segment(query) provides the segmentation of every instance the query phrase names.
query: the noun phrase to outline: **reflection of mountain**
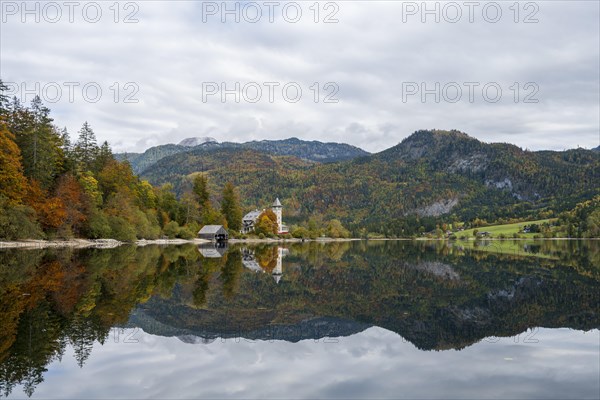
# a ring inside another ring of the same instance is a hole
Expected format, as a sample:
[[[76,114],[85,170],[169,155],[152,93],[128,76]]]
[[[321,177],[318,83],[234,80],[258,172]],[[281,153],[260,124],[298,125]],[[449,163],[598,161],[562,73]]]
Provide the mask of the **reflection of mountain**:
[[[312,339],[316,340],[329,337],[339,337],[352,335],[367,329],[371,325],[330,317],[321,317],[301,321],[295,324],[279,324],[273,325],[267,324],[257,325],[255,330],[243,331],[241,326],[237,328],[233,325],[225,323],[219,324],[210,323],[211,317],[206,315],[206,311],[201,310],[179,309],[176,304],[172,309],[166,304],[161,304],[160,300],[153,299],[148,306],[141,307],[133,312],[128,325],[132,327],[138,327],[148,333],[168,337],[175,336],[186,343],[197,344],[209,343],[219,338],[226,339],[269,340],[283,340],[291,342],[297,342],[301,340]],[[165,322],[174,323],[169,318],[164,322],[154,319],[163,317],[167,314],[155,313],[156,309],[167,310],[176,314],[183,312],[197,315],[193,317],[196,321],[193,326],[172,326]],[[203,320],[207,321],[202,325]]]

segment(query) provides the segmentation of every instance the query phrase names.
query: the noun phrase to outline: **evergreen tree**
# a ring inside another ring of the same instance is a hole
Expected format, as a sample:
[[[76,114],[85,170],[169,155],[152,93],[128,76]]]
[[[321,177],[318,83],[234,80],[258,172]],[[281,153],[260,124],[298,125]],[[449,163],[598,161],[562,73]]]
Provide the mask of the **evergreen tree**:
[[[30,109],[23,107],[16,98],[12,101],[8,117],[9,130],[15,135],[15,141],[20,148],[23,159],[24,172],[27,177],[37,180],[44,189],[50,188],[62,170],[64,159],[64,155],[61,147],[62,141],[60,135],[52,124],[52,120],[49,116],[49,109],[44,106],[37,95],[32,102]]]
[[[97,172],[101,171],[105,166],[109,164],[110,161],[115,160],[111,149],[107,141],[104,141],[98,150],[97,155],[94,162],[94,170]]]
[[[206,178],[203,174],[199,174],[195,176],[193,183],[193,191],[197,197],[198,202],[202,208],[209,207],[210,205],[210,196],[208,190],[208,183]]]
[[[237,231],[241,230],[242,224],[242,213],[241,208],[239,202],[239,197],[236,192],[234,185],[229,181],[225,186],[223,192],[223,198],[221,204],[221,212],[225,217],[227,221],[228,228],[232,230]]]
[[[7,96],[3,93],[8,89],[1,79],[0,80],[0,119],[8,114],[9,100],[8,96]]]
[[[81,167],[85,170],[93,170],[95,160],[99,152],[96,137],[94,132],[86,120],[79,132],[79,137],[74,149],[76,158]]]
[[[63,167],[64,171],[68,171],[75,174],[76,166],[77,162],[75,158],[73,146],[71,142],[70,135],[68,132],[66,126],[60,131],[61,147],[64,157],[64,163]]]

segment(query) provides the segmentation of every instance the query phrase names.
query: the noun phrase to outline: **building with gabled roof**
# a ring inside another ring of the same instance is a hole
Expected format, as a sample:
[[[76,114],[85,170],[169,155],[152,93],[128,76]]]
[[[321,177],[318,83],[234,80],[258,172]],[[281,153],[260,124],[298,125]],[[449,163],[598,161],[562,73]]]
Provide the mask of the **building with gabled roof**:
[[[200,230],[197,235],[202,239],[214,241],[228,241],[228,233],[226,229],[221,225],[204,225]]]
[[[241,233],[249,233],[254,231],[257,222],[259,217],[267,209],[260,210],[256,209],[246,214],[242,219],[242,228]],[[284,234],[289,232],[287,226],[283,224],[282,219],[282,211],[283,207],[279,199],[277,197],[271,207],[271,209],[277,217],[278,231],[279,234]]]

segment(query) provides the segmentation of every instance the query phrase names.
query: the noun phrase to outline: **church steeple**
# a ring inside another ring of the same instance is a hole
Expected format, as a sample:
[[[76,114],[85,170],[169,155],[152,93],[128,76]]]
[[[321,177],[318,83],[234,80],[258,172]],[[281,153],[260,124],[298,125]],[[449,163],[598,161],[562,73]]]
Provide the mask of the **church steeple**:
[[[277,218],[278,229],[278,233],[280,233],[283,231],[282,216],[282,205],[279,199],[277,197],[275,201],[272,205],[272,210],[276,216]]]

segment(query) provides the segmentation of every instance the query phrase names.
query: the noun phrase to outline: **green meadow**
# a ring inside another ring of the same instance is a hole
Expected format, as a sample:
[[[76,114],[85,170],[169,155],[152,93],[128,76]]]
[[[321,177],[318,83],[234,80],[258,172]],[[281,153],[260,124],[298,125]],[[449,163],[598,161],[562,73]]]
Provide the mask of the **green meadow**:
[[[460,231],[455,233],[459,238],[463,236],[470,238],[474,238],[474,231],[483,232],[489,232],[492,237],[498,237],[503,234],[507,238],[512,238],[516,232],[521,238],[534,238],[535,235],[540,235],[540,233],[523,233],[521,232],[524,226],[534,224],[541,225],[545,223],[551,223],[557,219],[540,219],[542,220],[526,221],[515,223],[501,225],[487,226]]]

